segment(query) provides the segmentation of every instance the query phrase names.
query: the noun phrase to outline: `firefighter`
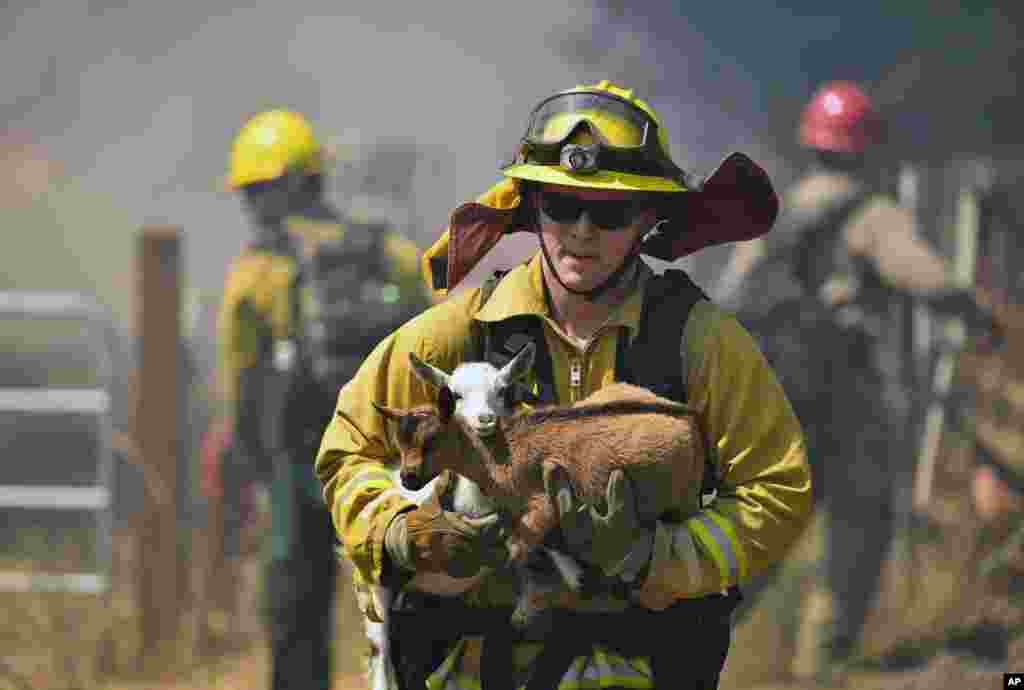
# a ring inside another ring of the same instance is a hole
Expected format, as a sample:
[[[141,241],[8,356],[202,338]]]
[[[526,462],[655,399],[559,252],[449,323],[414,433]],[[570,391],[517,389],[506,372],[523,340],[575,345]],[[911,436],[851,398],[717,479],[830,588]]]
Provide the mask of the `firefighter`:
[[[402,591],[390,613],[394,665],[403,687],[489,688],[514,688],[529,678],[528,688],[630,687],[692,688],[716,688],[729,645],[732,614],[743,580],[774,562],[803,529],[811,510],[811,488],[801,428],[778,382],[750,336],[733,317],[714,306],[681,270],[656,276],[641,254],[670,261],[710,245],[758,236],[770,229],[779,205],[766,174],[742,153],[729,156],[706,180],[681,170],[671,161],[667,133],[654,109],[627,89],[605,81],[555,94],[535,107],[513,162],[502,169],[503,179],[476,200],[451,213],[448,228],[422,258],[426,282],[447,299],[397,330],[376,348],[338,398],[337,410],[322,440],[316,466],[341,542],[362,583],[383,583]],[[410,352],[446,372],[465,361],[505,362],[530,340],[539,352],[528,386],[540,403],[574,403],[615,380],[627,380],[699,409],[710,445],[704,506],[681,505],[650,524],[638,524],[635,505],[643,499],[620,474],[609,483],[607,512],[585,509],[565,477],[554,474],[548,488],[568,545],[608,586],[590,598],[568,595],[547,628],[514,636],[506,618],[515,590],[500,526],[452,513],[449,478],[443,474],[432,497],[419,506],[402,496],[388,472],[398,460],[393,433],[373,404],[401,409],[437,399],[410,369]],[[529,261],[475,288],[449,294],[503,235],[521,231],[536,233],[540,248]],[[367,616],[380,617],[372,597],[360,598]]]
[[[920,299],[939,314],[962,316],[975,331],[992,329],[993,319],[972,288],[959,287],[944,261],[921,237],[913,214],[880,189],[878,168],[872,164],[883,143],[883,122],[866,93],[853,82],[838,81],[823,84],[804,107],[799,127],[799,142],[812,156],[811,166],[785,195],[785,211],[772,235],[736,246],[717,286],[716,297],[752,329],[775,365],[807,434],[817,502],[823,509],[818,588],[809,599],[817,623],[809,624],[813,660],[797,673],[827,684],[841,679],[845,663],[850,659],[878,588],[882,566],[893,539],[896,510],[910,510],[895,504],[913,471],[910,427],[912,395],[901,372],[900,345],[894,342],[889,306],[909,296]]]
[[[330,649],[337,569],[334,530],[310,465],[338,389],[347,373],[332,357],[356,363],[371,349],[374,317],[400,309],[404,317],[427,306],[424,293],[417,283],[411,292],[409,274],[416,278],[415,247],[384,229],[348,222],[324,201],[324,150],[305,115],[282,109],[259,113],[248,120],[237,134],[230,154],[227,187],[237,192],[252,223],[253,239],[229,267],[218,323],[219,366],[235,443],[230,457],[245,464],[250,477],[270,476],[271,530],[265,593],[271,648],[271,687],[325,690],[331,686]],[[322,300],[330,291],[317,283],[322,246],[337,252],[330,263],[337,275],[359,275],[364,286],[377,288],[371,295],[341,291],[352,311],[340,330],[323,318],[332,311]],[[365,324],[366,330],[351,327],[353,322]]]

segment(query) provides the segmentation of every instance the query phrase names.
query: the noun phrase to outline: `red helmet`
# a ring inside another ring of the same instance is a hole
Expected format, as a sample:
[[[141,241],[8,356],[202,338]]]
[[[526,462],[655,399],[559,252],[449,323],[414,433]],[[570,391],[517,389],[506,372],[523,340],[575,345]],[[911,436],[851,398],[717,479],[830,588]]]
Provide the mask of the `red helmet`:
[[[832,81],[820,87],[805,107],[802,114],[799,132],[800,144],[815,149],[842,152],[861,152],[866,146],[878,142],[881,132],[881,123],[868,97],[858,85],[847,81]]]

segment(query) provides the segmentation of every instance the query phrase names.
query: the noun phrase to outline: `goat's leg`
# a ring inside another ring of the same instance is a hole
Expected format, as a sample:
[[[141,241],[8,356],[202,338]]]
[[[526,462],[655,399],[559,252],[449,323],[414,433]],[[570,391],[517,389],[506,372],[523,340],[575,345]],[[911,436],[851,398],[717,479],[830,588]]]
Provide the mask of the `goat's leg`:
[[[508,545],[510,560],[515,563],[525,563],[531,553],[541,545],[549,532],[558,524],[557,515],[546,494],[542,493],[528,499],[527,508],[514,527],[508,539]]]
[[[519,587],[519,594],[510,621],[511,625],[521,631],[530,630],[532,636],[543,638],[551,623],[550,615],[552,607],[560,595],[566,591],[561,580],[551,578],[552,573],[545,574],[534,570],[535,561],[515,565]]]
[[[572,591],[579,591],[582,587],[584,571],[583,567],[572,556],[548,547],[543,547],[560,575],[565,585]]]
[[[374,605],[382,621],[377,622],[364,617],[365,631],[372,648],[368,671],[368,680],[371,690],[388,690],[395,686],[396,673],[392,664],[390,649],[390,610],[393,594],[392,589],[375,584],[372,588],[372,595],[375,599]]]

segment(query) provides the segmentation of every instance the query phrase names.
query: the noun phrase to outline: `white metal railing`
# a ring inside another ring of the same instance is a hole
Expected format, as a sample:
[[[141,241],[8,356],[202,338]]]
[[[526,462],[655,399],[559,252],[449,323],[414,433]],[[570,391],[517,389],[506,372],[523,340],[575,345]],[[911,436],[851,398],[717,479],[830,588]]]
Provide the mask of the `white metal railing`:
[[[108,412],[110,404],[110,396],[108,390],[98,389],[51,388],[0,388],[0,412],[61,413],[104,414]]]
[[[93,300],[79,293],[35,291],[0,291],[0,319],[9,318],[80,321],[89,327],[81,329],[97,375],[98,386],[87,388],[52,387],[0,387],[0,414],[58,415],[63,414],[89,415],[95,418],[97,480],[95,484],[86,486],[35,484],[0,485],[0,514],[26,510],[83,511],[95,519],[97,572],[58,573],[15,571],[0,571],[0,591],[70,591],[86,593],[103,593],[108,589],[113,519],[112,492],[114,471],[112,449],[111,393],[113,383],[113,322],[106,310]],[[46,462],[52,458],[33,458],[32,462]]]
[[[111,505],[111,495],[108,487],[98,486],[75,487],[65,486],[19,486],[0,486],[0,508],[52,509],[57,510],[84,510],[95,511],[108,509]]]

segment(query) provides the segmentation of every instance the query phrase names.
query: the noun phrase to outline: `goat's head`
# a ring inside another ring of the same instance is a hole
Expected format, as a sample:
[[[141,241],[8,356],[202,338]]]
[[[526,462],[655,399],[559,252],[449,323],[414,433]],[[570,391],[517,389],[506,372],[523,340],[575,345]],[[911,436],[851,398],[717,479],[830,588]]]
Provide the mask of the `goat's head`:
[[[448,451],[447,446],[457,442],[458,430],[452,420],[456,403],[449,391],[442,391],[438,405],[423,405],[407,410],[401,410],[372,403],[376,410],[397,426],[396,439],[400,454],[400,476],[403,486],[410,491],[418,491],[445,469],[459,469],[449,466],[445,461],[458,461],[461,453]]]
[[[529,371],[533,365],[536,348],[530,341],[501,370],[486,362],[468,362],[460,364],[450,375],[421,360],[411,352],[409,356],[413,369],[420,378],[437,388],[440,396],[451,395],[455,401],[455,413],[475,433],[482,438],[490,437],[496,432],[498,419],[509,415],[519,400],[530,400],[531,393],[520,381]]]

